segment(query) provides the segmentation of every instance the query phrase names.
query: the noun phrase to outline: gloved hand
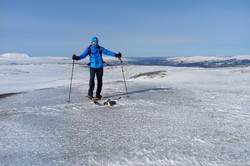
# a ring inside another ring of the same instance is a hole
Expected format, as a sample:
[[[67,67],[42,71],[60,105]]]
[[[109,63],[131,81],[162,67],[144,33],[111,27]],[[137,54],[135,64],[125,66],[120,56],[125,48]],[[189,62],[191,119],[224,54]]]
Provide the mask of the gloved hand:
[[[73,60],[79,60],[79,57],[78,57],[74,54],[72,57]]]
[[[123,55],[119,52],[118,54],[115,54],[115,58],[116,57],[120,59],[122,56]]]

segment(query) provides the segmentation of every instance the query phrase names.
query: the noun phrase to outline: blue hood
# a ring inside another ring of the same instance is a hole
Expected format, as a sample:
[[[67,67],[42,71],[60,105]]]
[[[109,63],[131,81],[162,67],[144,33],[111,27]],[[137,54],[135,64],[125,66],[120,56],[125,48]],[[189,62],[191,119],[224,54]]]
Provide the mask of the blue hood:
[[[97,44],[99,44],[99,41],[97,37],[93,37],[91,40],[91,45],[93,41],[97,41]]]

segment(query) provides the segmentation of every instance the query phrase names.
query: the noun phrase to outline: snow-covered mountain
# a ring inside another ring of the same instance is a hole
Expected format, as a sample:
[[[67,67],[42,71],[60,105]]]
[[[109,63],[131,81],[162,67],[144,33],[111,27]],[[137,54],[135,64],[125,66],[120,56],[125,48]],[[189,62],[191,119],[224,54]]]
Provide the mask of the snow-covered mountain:
[[[193,57],[181,57],[169,58],[165,60],[165,64],[171,66],[181,66],[200,67],[205,67],[209,68],[220,67],[225,67],[244,66],[250,66],[250,56],[244,56],[226,57],[207,57],[199,56],[195,56]]]
[[[50,64],[65,63],[69,63],[71,62],[69,58],[61,57],[32,57],[26,54],[12,53],[5,53],[7,54],[0,55],[0,65],[21,65],[38,64]]]
[[[25,59],[30,58],[30,56],[26,54],[14,53],[5,53],[7,54],[0,55],[0,57],[7,59]]]
[[[204,56],[182,57],[171,57],[167,58],[161,57],[151,57],[123,58],[124,64],[139,65],[158,65],[165,66],[188,67],[203,67],[208,68],[227,67],[250,66],[250,55],[243,55],[245,56],[223,57],[214,57],[210,56],[208,57]],[[0,55],[0,64],[7,65],[13,65],[18,64],[16,65],[38,64],[47,64],[68,63],[72,63],[71,57],[31,57],[26,54],[9,53]],[[116,66],[121,64],[113,57],[105,56],[103,57],[106,66]],[[75,62],[82,65],[88,65],[88,58],[81,61]]]
[[[206,57],[202,56],[184,57],[173,57],[165,58],[161,57],[155,58],[151,57],[153,58],[146,57],[148,58],[143,57],[139,58],[134,58],[133,57],[134,61],[130,62],[131,64],[144,65],[156,65],[167,66],[186,67],[203,67],[208,68],[227,67],[246,66],[250,66],[250,56],[245,55],[247,56],[224,57]]]
[[[20,65],[39,64],[56,64],[60,63],[61,64],[72,63],[72,61],[71,57],[32,57],[26,54],[12,53],[5,53],[7,54],[0,55],[0,65]],[[116,58],[108,56],[104,56],[106,57],[103,57],[104,61],[106,62],[105,65],[119,65],[120,63]],[[83,59],[85,60],[77,61],[76,63],[83,65],[87,65],[89,61],[88,62],[88,58]],[[124,60],[126,61],[130,61],[132,60],[126,59]]]

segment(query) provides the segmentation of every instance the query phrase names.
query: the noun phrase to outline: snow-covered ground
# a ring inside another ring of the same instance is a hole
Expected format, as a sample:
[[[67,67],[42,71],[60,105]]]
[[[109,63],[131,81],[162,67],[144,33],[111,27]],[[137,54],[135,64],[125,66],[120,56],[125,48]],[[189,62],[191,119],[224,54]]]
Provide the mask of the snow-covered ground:
[[[0,89],[0,165],[63,165],[124,166],[130,165],[137,166],[141,165],[158,166],[215,166],[246,166],[250,164],[250,67],[206,68],[131,65],[125,60],[124,70],[130,97],[126,98],[124,84],[120,65],[105,66],[104,76],[103,95],[115,99],[122,97],[115,106],[98,106],[86,99],[89,75],[85,60],[75,64],[71,100],[68,104],[70,79],[72,66],[72,60],[65,58],[33,58],[23,54],[21,59],[19,54],[6,54],[0,57],[0,74],[1,78]],[[118,64],[119,60],[105,57],[110,64]]]

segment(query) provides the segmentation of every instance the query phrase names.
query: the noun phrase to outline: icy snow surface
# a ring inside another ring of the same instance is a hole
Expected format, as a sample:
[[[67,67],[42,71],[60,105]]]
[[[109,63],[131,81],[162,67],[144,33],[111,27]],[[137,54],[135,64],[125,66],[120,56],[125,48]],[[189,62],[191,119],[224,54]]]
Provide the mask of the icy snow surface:
[[[130,97],[126,97],[121,69],[119,65],[106,66],[104,70],[104,82],[102,94],[113,99],[121,98],[114,107],[98,106],[86,99],[89,75],[85,60],[75,64],[71,99],[71,103],[67,103],[68,100],[72,61],[66,58],[35,58],[24,56],[21,60],[12,56],[0,56],[0,71],[0,165],[50,165],[123,166],[127,165],[138,166],[144,165],[153,166],[212,166],[216,165],[223,166],[246,166],[250,164],[250,67],[212,68],[204,68],[130,65],[125,62],[124,69]],[[107,58],[117,64],[118,60]]]

